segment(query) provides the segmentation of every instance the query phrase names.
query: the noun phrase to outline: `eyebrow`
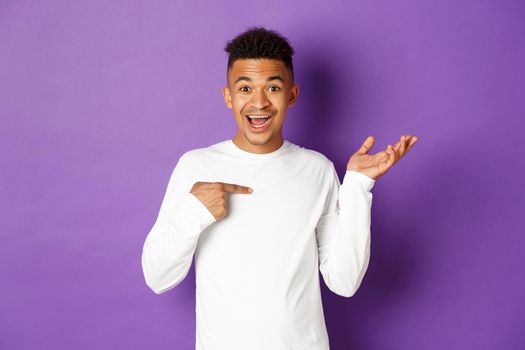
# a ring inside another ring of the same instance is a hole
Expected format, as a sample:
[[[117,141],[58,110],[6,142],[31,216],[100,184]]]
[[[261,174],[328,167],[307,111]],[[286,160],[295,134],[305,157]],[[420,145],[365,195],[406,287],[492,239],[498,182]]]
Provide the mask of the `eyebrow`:
[[[274,75],[267,78],[267,81],[278,80],[279,80],[284,83],[284,81],[282,77],[278,75]],[[246,76],[241,76],[236,79],[235,83],[237,83],[240,81],[247,81],[252,82],[252,79]]]

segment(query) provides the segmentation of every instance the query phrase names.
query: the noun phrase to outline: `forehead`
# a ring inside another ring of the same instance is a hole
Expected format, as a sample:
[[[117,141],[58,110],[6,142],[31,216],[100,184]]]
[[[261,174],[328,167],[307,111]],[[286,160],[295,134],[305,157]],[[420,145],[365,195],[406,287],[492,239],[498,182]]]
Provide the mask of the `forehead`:
[[[283,61],[272,59],[237,59],[228,72],[228,80],[233,83],[238,78],[242,76],[248,77],[255,81],[260,80],[264,80],[268,77],[277,75],[282,77],[285,82],[290,82],[290,72]]]

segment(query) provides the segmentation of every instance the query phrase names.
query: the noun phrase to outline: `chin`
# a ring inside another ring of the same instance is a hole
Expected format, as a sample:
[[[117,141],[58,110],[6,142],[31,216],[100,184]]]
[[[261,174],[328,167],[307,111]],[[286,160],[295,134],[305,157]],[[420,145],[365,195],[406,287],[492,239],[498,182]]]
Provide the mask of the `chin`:
[[[264,145],[268,143],[272,139],[272,135],[268,133],[267,135],[254,135],[249,133],[249,131],[245,133],[245,137],[248,141],[249,142],[254,145]]]

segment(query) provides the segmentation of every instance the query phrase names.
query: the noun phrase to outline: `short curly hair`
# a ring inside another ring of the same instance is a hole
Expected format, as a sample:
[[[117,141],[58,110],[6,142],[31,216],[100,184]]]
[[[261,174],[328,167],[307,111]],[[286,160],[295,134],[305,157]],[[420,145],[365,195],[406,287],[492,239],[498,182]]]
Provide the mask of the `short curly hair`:
[[[294,54],[294,50],[287,39],[279,33],[273,30],[269,30],[263,27],[251,27],[228,42],[224,50],[229,54],[227,67],[228,71],[232,67],[234,62],[239,59],[256,59],[260,58],[281,60],[291,72],[292,83],[294,79],[292,54]]]

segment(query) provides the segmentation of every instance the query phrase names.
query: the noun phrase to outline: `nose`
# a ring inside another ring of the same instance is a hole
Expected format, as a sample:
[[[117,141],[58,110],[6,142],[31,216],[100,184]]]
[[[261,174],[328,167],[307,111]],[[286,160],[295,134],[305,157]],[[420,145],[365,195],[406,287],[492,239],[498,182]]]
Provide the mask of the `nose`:
[[[251,104],[254,108],[261,109],[262,109],[270,105],[270,102],[266,95],[264,91],[260,91],[254,90],[254,92],[252,95],[251,102],[250,100]]]

